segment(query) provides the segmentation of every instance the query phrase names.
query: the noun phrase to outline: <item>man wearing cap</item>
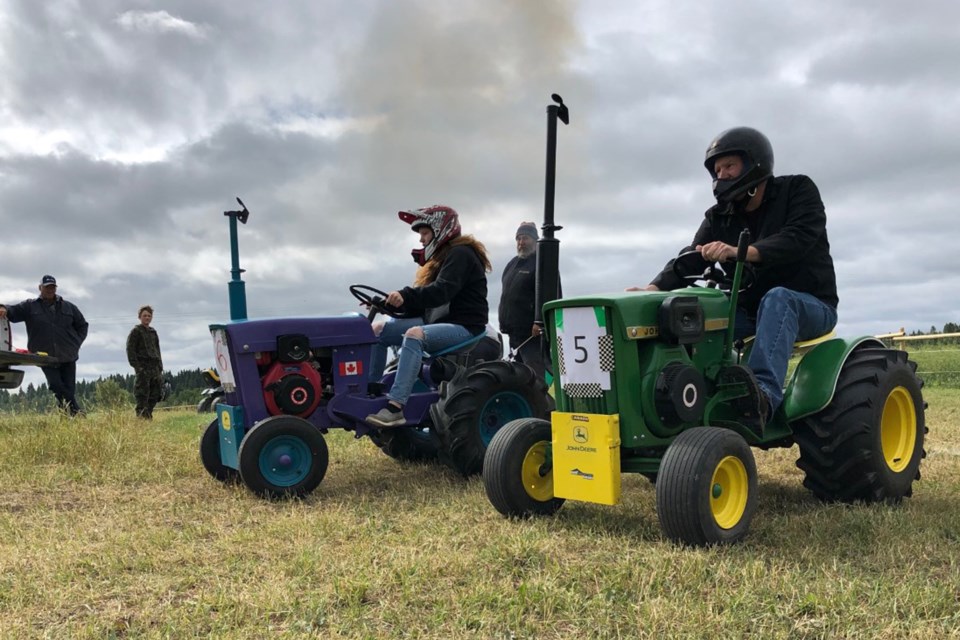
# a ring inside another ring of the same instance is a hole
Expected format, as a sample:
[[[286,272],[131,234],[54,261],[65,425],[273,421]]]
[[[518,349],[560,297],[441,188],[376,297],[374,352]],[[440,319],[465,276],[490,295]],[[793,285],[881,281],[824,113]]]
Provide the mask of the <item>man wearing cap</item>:
[[[44,275],[39,285],[40,297],[9,306],[0,305],[0,318],[6,317],[11,322],[25,322],[28,336],[28,350],[37,353],[43,352],[59,360],[59,365],[41,367],[50,389],[54,394],[60,406],[74,416],[81,410],[75,396],[76,363],[80,347],[87,336],[88,324],[78,307],[57,295],[57,281],[52,275]]]
[[[517,254],[508,263],[503,271],[501,297],[498,309],[498,314],[501,332],[508,335],[510,350],[516,354],[518,360],[531,368],[539,376],[543,379],[545,367],[542,340],[542,328],[535,323],[536,255],[538,235],[536,224],[532,222],[522,222],[516,232],[516,240]]]

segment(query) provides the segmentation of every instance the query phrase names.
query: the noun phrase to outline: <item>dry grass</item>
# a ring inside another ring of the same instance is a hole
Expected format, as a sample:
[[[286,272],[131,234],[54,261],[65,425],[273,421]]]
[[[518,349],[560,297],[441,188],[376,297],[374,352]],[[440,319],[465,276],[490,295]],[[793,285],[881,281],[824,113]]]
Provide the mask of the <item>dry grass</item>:
[[[929,454],[913,498],[899,507],[822,505],[802,489],[795,449],[756,453],[761,476],[759,509],[746,542],[733,548],[690,550],[663,542],[657,525],[653,487],[643,477],[626,477],[623,503],[616,507],[569,503],[552,519],[516,522],[501,518],[487,502],[479,479],[463,480],[439,467],[402,465],[382,455],[371,443],[338,431],[330,434],[331,466],[321,487],[303,502],[264,503],[241,487],[222,486],[205,474],[196,453],[203,417],[186,413],[166,414],[147,426],[126,415],[97,414],[73,421],[55,417],[0,417],[0,634],[1,638],[186,638],[190,637],[277,638],[743,638],[960,638],[960,391],[928,390]]]

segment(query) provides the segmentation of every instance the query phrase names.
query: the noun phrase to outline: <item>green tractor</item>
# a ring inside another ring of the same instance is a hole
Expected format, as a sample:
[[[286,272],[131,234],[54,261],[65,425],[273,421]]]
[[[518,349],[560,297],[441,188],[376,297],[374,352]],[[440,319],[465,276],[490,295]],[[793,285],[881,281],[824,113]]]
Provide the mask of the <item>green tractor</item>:
[[[493,437],[484,460],[483,479],[488,500],[505,516],[553,515],[567,499],[609,505],[619,503],[623,472],[641,473],[655,483],[657,512],[663,534],[673,541],[696,546],[739,542],[746,534],[757,505],[757,470],[751,448],[799,447],[798,467],[805,472],[804,486],[824,501],[895,503],[910,495],[924,454],[925,406],[915,365],[904,351],[889,349],[874,336],[848,339],[825,336],[799,346],[807,347],[786,387],[782,406],[763,424],[746,407],[756,407],[755,388],[741,371],[751,345],[735,340],[733,327],[738,294],[746,283],[744,266],[749,237],[743,234],[732,276],[715,267],[709,276],[717,286],[694,286],[670,292],[629,292],[543,301],[542,315],[557,372],[553,384],[556,408],[548,421],[529,417],[508,423]],[[539,268],[549,280],[557,269],[555,245]],[[544,228],[553,229],[552,207],[548,207]],[[679,273],[692,282],[704,276]],[[552,175],[548,161],[548,195]]]

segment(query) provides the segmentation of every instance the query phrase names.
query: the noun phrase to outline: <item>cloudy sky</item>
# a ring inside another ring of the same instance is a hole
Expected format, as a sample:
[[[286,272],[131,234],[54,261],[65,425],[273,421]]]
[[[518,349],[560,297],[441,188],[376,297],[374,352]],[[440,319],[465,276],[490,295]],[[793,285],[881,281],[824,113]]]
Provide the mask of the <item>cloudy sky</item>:
[[[703,153],[713,135],[732,126],[751,125],[765,132],[775,146],[777,174],[805,173],[818,184],[825,202],[841,301],[839,332],[848,335],[928,328],[960,320],[960,277],[953,233],[960,194],[960,3],[922,0],[809,0],[802,2],[660,0],[574,2],[499,0],[291,0],[283,2],[172,0],[0,0],[0,301],[10,303],[34,296],[41,274],[56,275],[62,295],[82,308],[92,327],[77,367],[80,378],[130,372],[123,349],[140,304],[153,304],[167,369],[206,367],[214,362],[207,324],[228,319],[229,244],[226,211],[240,195],[252,212],[239,237],[250,316],[337,315],[357,308],[346,286],[363,282],[389,291],[409,283],[416,237],[395,215],[399,209],[445,202],[459,210],[465,232],[477,235],[491,250],[490,304],[497,309],[500,271],[513,253],[513,234],[520,220],[542,220],[546,107],[554,91],[570,106],[571,126],[560,128],[556,216],[565,294],[587,294],[646,283],[692,236],[712,198]],[[16,346],[26,346],[23,326],[14,326]]]

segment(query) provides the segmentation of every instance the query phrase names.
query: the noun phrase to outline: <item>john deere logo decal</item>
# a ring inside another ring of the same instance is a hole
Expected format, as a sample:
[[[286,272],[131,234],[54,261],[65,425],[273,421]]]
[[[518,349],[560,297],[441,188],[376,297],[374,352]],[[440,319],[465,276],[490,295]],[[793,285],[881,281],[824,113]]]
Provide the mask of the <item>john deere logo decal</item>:
[[[231,428],[230,420],[230,416],[228,411],[223,411],[221,414],[221,422],[222,426],[225,431],[229,431]]]
[[[589,436],[586,427],[580,426],[575,426],[573,432],[573,438],[576,442],[580,443],[584,443],[588,442]]]

